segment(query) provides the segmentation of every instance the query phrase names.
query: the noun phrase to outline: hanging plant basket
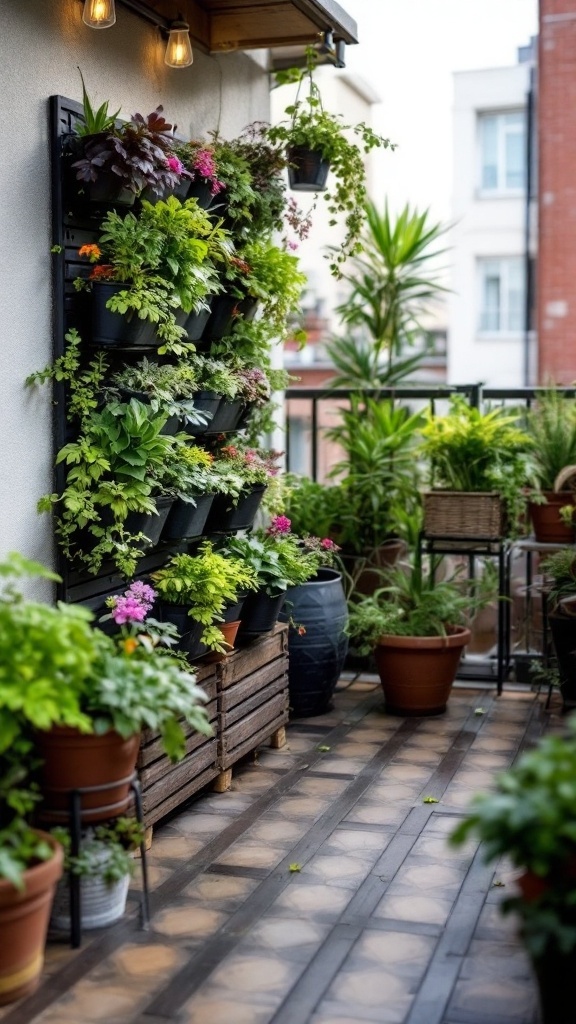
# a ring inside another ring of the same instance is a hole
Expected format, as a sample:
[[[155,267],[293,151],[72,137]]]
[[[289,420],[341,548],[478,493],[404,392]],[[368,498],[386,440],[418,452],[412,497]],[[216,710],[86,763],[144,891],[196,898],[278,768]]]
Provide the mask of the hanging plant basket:
[[[326,190],[328,176],[330,168],[330,162],[324,158],[322,152],[318,150],[309,149],[303,146],[296,146],[288,148],[288,170],[289,186],[292,191],[318,192]]]

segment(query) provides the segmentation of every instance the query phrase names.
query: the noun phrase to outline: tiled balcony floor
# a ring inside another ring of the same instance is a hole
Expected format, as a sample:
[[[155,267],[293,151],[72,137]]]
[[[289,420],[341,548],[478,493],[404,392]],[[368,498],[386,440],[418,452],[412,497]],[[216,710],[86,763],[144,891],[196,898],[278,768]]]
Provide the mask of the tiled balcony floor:
[[[509,870],[484,866],[475,845],[464,851],[448,849],[445,837],[475,791],[489,786],[495,772],[511,764],[519,749],[537,737],[552,716],[545,712],[543,696],[506,691],[500,699],[488,690],[455,688],[444,717],[405,719],[385,716],[379,683],[370,677],[339,684],[333,713],[290,725],[287,746],[281,750],[261,748],[254,760],[235,768],[232,789],[224,794],[204,793],[164,826],[155,828],[149,859],[153,918],[148,932],[139,930],[135,892],[125,919],[109,929],[85,934],[82,950],[71,951],[65,941],[49,943],[43,986],[27,1001],[0,1011],[3,1024],[308,1024],[537,1024],[536,990],[523,949],[515,940],[514,921],[499,915],[498,904],[514,884]]]

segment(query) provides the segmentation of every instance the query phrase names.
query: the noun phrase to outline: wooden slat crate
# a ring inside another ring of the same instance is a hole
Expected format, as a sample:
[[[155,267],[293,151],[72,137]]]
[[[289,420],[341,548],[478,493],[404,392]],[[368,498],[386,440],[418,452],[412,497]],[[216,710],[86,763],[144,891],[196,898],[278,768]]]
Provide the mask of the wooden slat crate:
[[[208,739],[184,725],[186,736],[186,753],[183,760],[174,765],[163,752],[159,734],[146,730],[142,737],[138,765],[142,789],[144,819],[147,826],[153,825],[178,807],[202,788],[230,769],[239,759],[265,741],[288,722],[288,625],[279,624],[273,633],[243,648],[236,650],[222,662],[196,666],[197,682],[208,695],[207,710],[215,735]]]
[[[144,819],[147,826],[155,823],[179,806],[215,778],[220,772],[218,761],[217,666],[198,666],[196,671],[197,681],[209,698],[206,708],[214,733],[211,739],[199,734],[183,723],[186,736],[186,753],[182,761],[175,764],[163,753],[160,735],[145,729],[142,736],[138,764],[142,792]]]
[[[288,722],[288,626],[279,624],[273,633],[243,650],[237,651],[221,665],[221,672],[218,679],[219,759],[221,770],[225,771]]]

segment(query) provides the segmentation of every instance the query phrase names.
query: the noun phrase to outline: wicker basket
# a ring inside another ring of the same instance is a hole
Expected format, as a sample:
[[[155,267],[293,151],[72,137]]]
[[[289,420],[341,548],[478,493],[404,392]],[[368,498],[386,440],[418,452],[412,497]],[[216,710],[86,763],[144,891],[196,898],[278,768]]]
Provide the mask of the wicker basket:
[[[506,523],[505,511],[500,495],[496,492],[478,492],[432,491],[423,494],[424,510],[424,533],[426,537],[435,538],[466,539],[497,539],[505,535]]]

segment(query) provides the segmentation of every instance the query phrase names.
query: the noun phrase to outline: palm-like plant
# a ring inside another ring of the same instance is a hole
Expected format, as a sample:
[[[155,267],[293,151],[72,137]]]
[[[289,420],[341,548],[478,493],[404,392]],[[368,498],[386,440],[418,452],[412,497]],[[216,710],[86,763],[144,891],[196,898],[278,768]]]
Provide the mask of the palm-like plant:
[[[448,228],[439,224],[430,223],[428,212],[420,213],[406,205],[397,217],[393,218],[386,203],[383,213],[369,201],[365,207],[365,225],[362,237],[363,252],[355,258],[351,270],[345,277],[351,289],[350,296],[337,310],[350,335],[333,339],[327,346],[328,353],[338,372],[331,382],[331,387],[351,387],[372,390],[376,387],[393,386],[418,368],[427,348],[406,356],[405,352],[425,335],[422,325],[422,318],[438,295],[447,290],[439,280],[440,268],[428,269],[446,250],[435,245]]]

